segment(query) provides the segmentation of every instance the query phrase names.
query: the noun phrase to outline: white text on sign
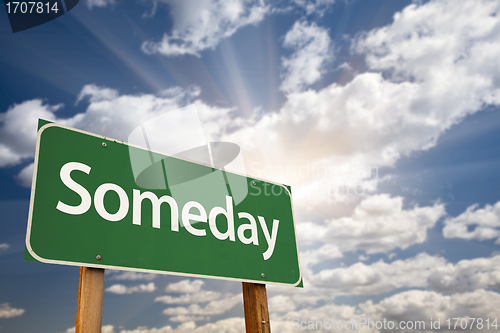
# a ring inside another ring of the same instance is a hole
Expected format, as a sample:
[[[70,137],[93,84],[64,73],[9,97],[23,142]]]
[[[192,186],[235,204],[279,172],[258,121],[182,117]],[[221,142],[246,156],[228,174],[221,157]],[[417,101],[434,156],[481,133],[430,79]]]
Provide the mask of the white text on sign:
[[[195,228],[193,224],[200,226],[196,222],[208,223],[210,231],[215,238],[222,240],[236,241],[233,207],[233,200],[232,196],[226,196],[226,207],[215,207],[211,209],[208,215],[206,210],[198,201],[189,201],[182,208],[181,212],[182,224],[189,233],[195,236],[207,236],[207,231],[203,228]],[[98,214],[105,220],[115,222],[123,220],[129,212],[129,197],[124,189],[118,185],[110,183],[106,183],[99,186],[94,193],[94,206]],[[142,201],[147,198],[152,204],[152,228],[161,228],[160,207],[164,202],[169,205],[171,213],[170,223],[171,231],[179,232],[179,206],[173,197],[166,195],[159,197],[152,192],[133,189],[132,212],[132,225],[142,225],[141,219]],[[71,178],[71,171],[80,171],[90,175],[91,167],[80,162],[68,162],[61,167],[60,178],[64,185],[79,195],[82,202],[77,206],[71,206],[59,201],[56,207],[61,212],[72,215],[80,215],[85,213],[90,209],[92,202],[91,194],[86,189]],[[238,212],[238,218],[250,222],[239,225],[236,233],[240,242],[244,244],[260,245],[257,230],[258,226],[254,216],[246,212]],[[264,217],[257,216],[261,228],[268,246],[267,250],[262,254],[265,261],[272,256],[275,246],[278,232],[279,220],[273,219],[272,229],[270,234]],[[104,206],[104,196],[109,191],[113,191],[118,195],[120,203],[118,211],[114,213],[109,213]],[[220,232],[216,224],[216,217],[221,214],[226,217],[227,225],[227,232]],[[245,236],[245,230],[250,230],[250,237]]]

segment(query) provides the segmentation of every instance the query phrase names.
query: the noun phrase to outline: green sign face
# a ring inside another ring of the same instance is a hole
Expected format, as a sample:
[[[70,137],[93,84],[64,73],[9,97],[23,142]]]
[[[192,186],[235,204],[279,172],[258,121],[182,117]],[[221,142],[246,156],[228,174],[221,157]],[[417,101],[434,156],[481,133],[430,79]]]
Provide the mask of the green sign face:
[[[26,241],[26,249],[34,260],[47,263],[117,269],[146,272],[217,278],[260,283],[270,283],[296,286],[301,282],[290,192],[286,186],[240,175],[209,166],[154,152],[122,142],[55,124],[49,123],[39,128]]]

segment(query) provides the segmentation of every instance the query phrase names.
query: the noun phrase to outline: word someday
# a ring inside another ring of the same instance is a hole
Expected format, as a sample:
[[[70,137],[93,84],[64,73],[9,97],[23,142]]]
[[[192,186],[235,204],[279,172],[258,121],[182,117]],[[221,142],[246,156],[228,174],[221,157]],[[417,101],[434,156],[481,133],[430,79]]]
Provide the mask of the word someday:
[[[182,208],[181,212],[182,224],[191,235],[198,236],[206,236],[207,229],[195,228],[193,224],[199,222],[208,223],[212,235],[219,240],[225,240],[236,241],[233,207],[233,200],[231,196],[226,196],[226,207],[213,207],[208,214],[204,207],[198,201],[189,201]],[[96,190],[93,198],[94,206],[98,214],[105,220],[115,222],[123,220],[129,214],[129,197],[123,188],[118,185],[110,183],[106,183],[99,186]],[[142,201],[146,199],[150,201],[152,206],[152,228],[161,228],[160,206],[164,203],[170,205],[171,217],[171,231],[179,232],[179,206],[173,197],[165,195],[158,198],[154,193],[146,191],[142,192],[133,188],[132,213],[132,223],[137,226],[142,224],[141,217]],[[58,201],[56,209],[64,213],[72,215],[80,215],[85,213],[90,209],[92,202],[91,194],[86,189],[71,178],[71,172],[77,170],[90,175],[91,167],[80,162],[68,162],[60,168],[60,178],[65,186],[79,195],[81,199],[81,203],[75,207]],[[252,215],[246,212],[238,212],[238,218],[250,222],[239,225],[236,233],[240,242],[244,244],[259,245],[256,219]],[[272,230],[270,234],[264,217],[257,216],[261,228],[268,246],[267,250],[262,254],[265,261],[272,256],[275,246],[278,232],[279,220],[273,219]],[[109,190],[115,192],[118,196],[120,204],[117,212],[111,213],[104,207],[104,197]],[[218,215],[224,215],[227,222],[227,229],[224,233],[217,228],[216,219]],[[247,230],[251,231],[249,238],[244,234]]]

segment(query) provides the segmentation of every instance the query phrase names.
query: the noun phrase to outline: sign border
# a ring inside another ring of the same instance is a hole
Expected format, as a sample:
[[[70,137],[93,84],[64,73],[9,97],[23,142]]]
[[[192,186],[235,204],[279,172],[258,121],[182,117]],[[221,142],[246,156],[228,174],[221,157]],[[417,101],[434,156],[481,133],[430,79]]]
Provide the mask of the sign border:
[[[256,177],[241,174],[237,172],[229,171],[234,174],[262,181],[283,187],[288,193],[290,200],[292,211],[292,220],[295,237],[295,247],[297,251],[299,278],[296,283],[284,283],[261,280],[242,279],[209,275],[186,273],[175,272],[147,269],[84,263],[79,263],[75,261],[67,261],[42,258],[35,253],[31,246],[30,241],[32,221],[38,164],[39,149],[41,140],[41,134],[47,129],[51,127],[57,127],[92,136],[103,139],[120,143],[140,149],[146,150],[192,163],[211,167],[223,171],[228,171],[223,169],[197,162],[192,161],[153,150],[149,150],[143,147],[89,132],[59,124],[50,122],[42,126],[38,129],[33,172],[28,219],[26,238],[25,242],[26,248],[31,256],[36,260],[43,263],[55,264],[73,266],[82,266],[87,267],[149,273],[181,276],[223,280],[262,284],[269,284],[285,286],[291,286],[298,287],[302,282],[302,274],[300,266],[300,262],[293,209],[293,202],[291,193],[285,185],[266,180]]]

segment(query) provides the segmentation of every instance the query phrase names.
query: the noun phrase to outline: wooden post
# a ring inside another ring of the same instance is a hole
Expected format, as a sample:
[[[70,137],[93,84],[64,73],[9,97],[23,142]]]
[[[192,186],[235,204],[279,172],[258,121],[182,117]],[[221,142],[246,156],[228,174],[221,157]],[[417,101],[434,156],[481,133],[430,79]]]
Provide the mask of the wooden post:
[[[269,317],[267,297],[266,288],[265,284],[246,283],[242,282],[243,290],[244,309],[245,319],[246,333],[270,333],[271,331]]]
[[[105,270],[98,268],[80,267],[78,299],[75,332],[78,333],[101,333],[102,323],[102,310],[103,298],[104,276]]]

